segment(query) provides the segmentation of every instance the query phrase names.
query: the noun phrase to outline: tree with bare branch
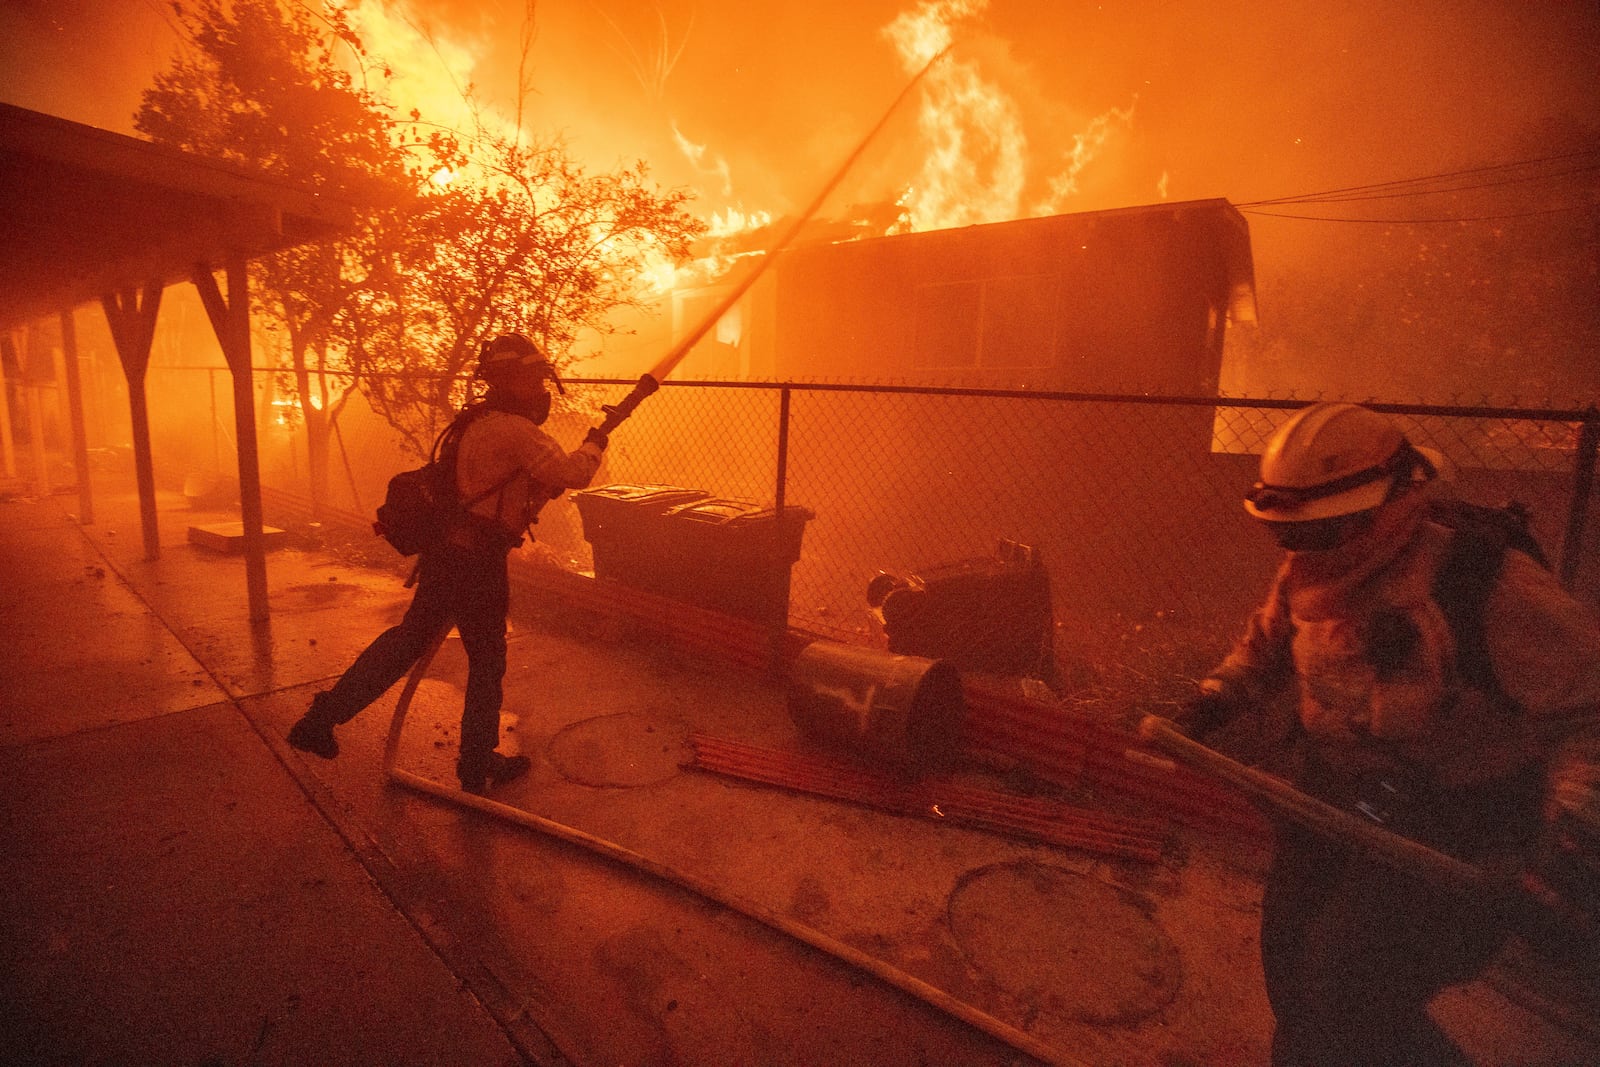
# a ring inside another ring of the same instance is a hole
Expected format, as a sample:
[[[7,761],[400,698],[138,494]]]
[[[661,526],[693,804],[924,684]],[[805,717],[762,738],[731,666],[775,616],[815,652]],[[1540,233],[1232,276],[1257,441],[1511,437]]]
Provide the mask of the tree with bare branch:
[[[338,11],[328,10],[319,23],[305,7],[271,0],[202,0],[172,4],[184,46],[144,94],[134,126],[153,140],[219,159],[238,162],[355,203],[361,208],[355,230],[337,240],[298,247],[251,262],[252,304],[267,328],[281,330],[299,412],[304,419],[313,514],[320,514],[327,493],[330,439],[340,412],[360,380],[362,371],[333,331],[344,305],[367,286],[407,202],[442,152],[449,159],[450,140],[438,135],[423,140],[424,153],[406,152],[403,130],[376,91],[388,72],[371,64],[359,38]]]
[[[341,329],[369,372],[364,385],[370,402],[402,435],[409,449],[422,456],[464,392],[481,340],[512,330],[532,336],[564,367],[581,332],[605,334],[616,330],[614,311],[644,307],[641,274],[655,264],[683,261],[705,226],[684,209],[688,194],[654,188],[644,162],[602,173],[587,174],[556,139],[526,147],[509,137],[480,131],[470,155],[473,160],[452,181],[417,201],[385,288],[375,287],[346,309]]]

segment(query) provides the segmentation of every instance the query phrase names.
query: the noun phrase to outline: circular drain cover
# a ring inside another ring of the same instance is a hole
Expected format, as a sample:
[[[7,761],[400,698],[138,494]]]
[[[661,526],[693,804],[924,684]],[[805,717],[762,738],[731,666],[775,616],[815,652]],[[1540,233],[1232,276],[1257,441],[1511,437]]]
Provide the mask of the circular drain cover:
[[[1004,989],[1036,1008],[1062,1018],[1097,1023],[1132,1023],[1149,1015],[1173,1000],[1182,974],[1177,949],[1137,896],[1062,868],[1027,863],[999,864],[970,872],[951,894],[949,912],[953,936],[970,961]]]
[[[547,758],[563,777],[581,784],[604,787],[625,787],[655,784],[671,778],[679,772],[680,763],[689,758],[685,729],[677,724],[669,724],[635,713],[620,713],[583,720],[565,727],[552,738],[547,747]]]

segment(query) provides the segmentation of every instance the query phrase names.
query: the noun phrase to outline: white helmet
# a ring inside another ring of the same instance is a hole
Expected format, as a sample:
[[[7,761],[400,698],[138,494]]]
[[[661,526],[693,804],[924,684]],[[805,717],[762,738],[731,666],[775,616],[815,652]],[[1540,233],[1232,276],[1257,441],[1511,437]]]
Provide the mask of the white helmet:
[[[1244,507],[1254,517],[1271,522],[1304,522],[1352,515],[1378,507],[1386,501],[1399,482],[1432,479],[1438,471],[1434,461],[1413,446],[1388,419],[1358,404],[1324,401],[1296,411],[1274,433],[1261,457],[1260,479],[1247,495]]]

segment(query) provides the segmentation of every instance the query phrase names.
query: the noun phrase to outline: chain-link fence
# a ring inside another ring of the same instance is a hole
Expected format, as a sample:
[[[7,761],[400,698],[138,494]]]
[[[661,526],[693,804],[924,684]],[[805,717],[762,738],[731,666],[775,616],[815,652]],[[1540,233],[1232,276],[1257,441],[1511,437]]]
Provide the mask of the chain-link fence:
[[[1266,438],[1301,400],[1048,394],[805,383],[668,383],[617,431],[594,485],[690,488],[728,506],[655,517],[634,532],[647,545],[699,540],[705,550],[612,555],[607,576],[696,598],[696,590],[765,581],[761,568],[776,567],[788,581],[787,622],[793,627],[842,641],[958,650],[972,669],[1034,676],[1064,692],[1160,694],[1206,670],[1227,646],[1270,579],[1278,553],[1240,508]],[[1454,466],[1461,496],[1485,503],[1522,502],[1563,581],[1589,603],[1600,603],[1595,524],[1588,522],[1600,415],[1592,412],[1371,404],[1394,418],[1415,444],[1434,447]],[[390,475],[418,461],[397,449],[395,434],[354,399],[329,441],[324,519],[364,529]],[[264,400],[261,422],[263,483],[269,488],[268,520],[287,524],[286,506],[309,497],[304,434],[289,409]],[[185,464],[231,463],[230,417],[203,401],[209,375],[152,369],[152,405],[171,388],[199,395],[176,405],[189,412]],[[517,561],[595,572],[594,535],[570,495],[547,506]],[[570,447],[633,383],[587,379],[568,383],[569,397],[545,427]],[[738,553],[740,535],[759,543],[779,504],[801,528],[794,562]],[[705,521],[731,515],[745,532],[706,541]],[[184,422],[157,414],[152,425],[177,441]],[[208,385],[218,397],[227,392],[213,371]]]

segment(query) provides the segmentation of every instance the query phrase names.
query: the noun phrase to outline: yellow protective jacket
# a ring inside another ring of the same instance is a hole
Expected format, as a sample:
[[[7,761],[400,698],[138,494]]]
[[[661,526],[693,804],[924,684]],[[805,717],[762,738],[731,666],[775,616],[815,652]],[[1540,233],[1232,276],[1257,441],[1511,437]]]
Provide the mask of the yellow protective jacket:
[[[1553,575],[1521,552],[1509,549],[1481,614],[1484,638],[1502,697],[1465,684],[1453,633],[1433,595],[1434,582],[1445,560],[1453,531],[1427,517],[1427,494],[1416,491],[1384,506],[1371,532],[1333,552],[1288,554],[1239,641],[1204,684],[1238,703],[1262,703],[1292,682],[1297,685],[1299,722],[1318,747],[1332,756],[1393,758],[1430,773],[1443,785],[1465,785],[1502,777],[1548,756],[1560,742],[1600,721],[1600,619],[1563,590]]]
[[[565,489],[582,489],[591,482],[603,456],[598,446],[586,442],[570,453],[530,419],[500,411],[489,411],[475,418],[462,434],[456,458],[456,477],[459,496],[465,501],[489,493],[470,507],[471,514],[493,524],[514,542],[534,518],[545,502]],[[499,492],[488,492],[503,482],[507,483]]]

